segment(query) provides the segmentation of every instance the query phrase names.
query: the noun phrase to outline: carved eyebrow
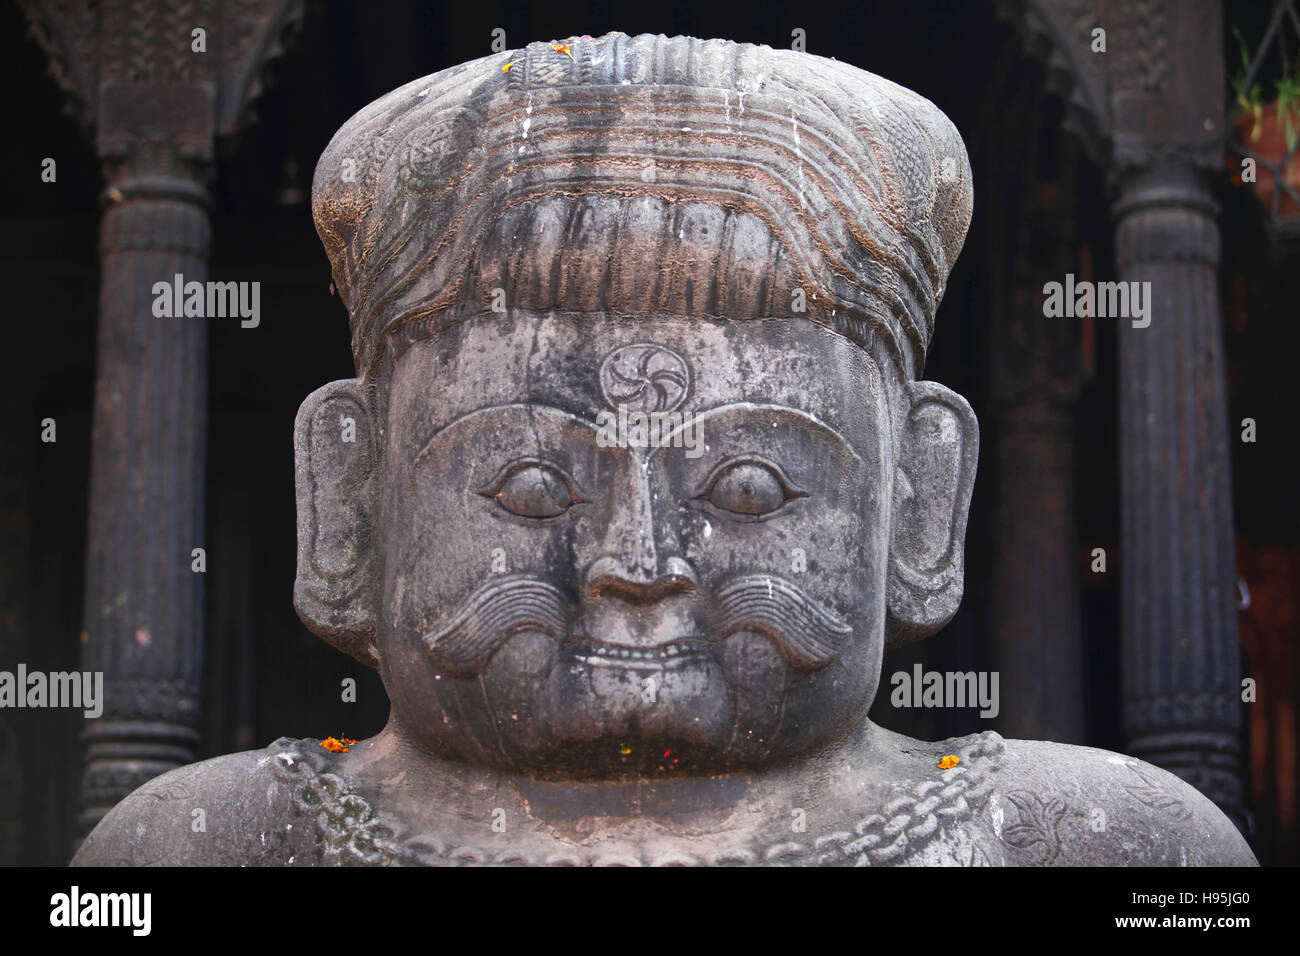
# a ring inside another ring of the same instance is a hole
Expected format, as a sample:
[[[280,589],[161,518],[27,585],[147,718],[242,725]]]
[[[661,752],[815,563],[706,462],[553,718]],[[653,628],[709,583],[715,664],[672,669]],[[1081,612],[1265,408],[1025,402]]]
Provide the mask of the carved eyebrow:
[[[525,403],[513,403],[477,409],[450,422],[434,432],[424,443],[412,460],[412,466],[418,468],[434,444],[448,431],[481,416],[502,417],[521,417],[527,419],[540,416],[565,428],[579,428],[594,435],[600,428],[595,422],[554,407],[545,405]]]
[[[737,418],[748,419],[747,424],[757,424],[774,415],[788,419],[795,419],[807,426],[830,446],[847,452],[859,466],[864,464],[863,460],[844,437],[833,428],[805,411],[781,405],[746,403],[733,403],[712,408],[694,414],[694,421],[697,427],[703,426],[712,418]],[[672,438],[686,428],[685,419],[682,425],[672,431],[661,443],[659,448],[651,449],[652,455],[670,444]],[[692,412],[684,415],[690,417]]]

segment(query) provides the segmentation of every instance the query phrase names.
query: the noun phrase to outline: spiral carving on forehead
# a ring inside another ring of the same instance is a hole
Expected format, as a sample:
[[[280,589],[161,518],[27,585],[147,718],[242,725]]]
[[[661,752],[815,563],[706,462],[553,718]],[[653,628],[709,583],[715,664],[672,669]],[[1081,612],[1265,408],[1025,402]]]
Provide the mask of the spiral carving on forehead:
[[[400,88],[362,110],[339,131],[317,165],[312,209],[353,327],[353,347],[360,373],[375,374],[386,340],[401,329],[434,328],[484,310],[494,288],[503,288],[511,308],[670,314],[750,319],[790,315],[793,288],[803,289],[807,318],[834,328],[862,344],[879,343],[907,379],[919,374],[948,272],[964,240],[971,210],[970,170],[960,136],[943,114],[925,99],[867,72],[807,54],[723,41],[613,34],[569,43],[570,56],[544,43],[455,67]]]
[[[605,403],[613,409],[626,408],[642,412],[673,412],[684,402],[690,389],[691,376],[689,363],[676,351],[655,343],[632,343],[615,349],[604,358],[599,371],[599,384]]]

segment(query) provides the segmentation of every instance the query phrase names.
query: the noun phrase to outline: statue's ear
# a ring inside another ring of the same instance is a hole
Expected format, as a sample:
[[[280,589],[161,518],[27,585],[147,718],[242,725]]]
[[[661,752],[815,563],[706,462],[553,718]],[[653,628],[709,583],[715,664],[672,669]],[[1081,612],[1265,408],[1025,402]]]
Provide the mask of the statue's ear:
[[[379,460],[369,394],[358,379],[333,382],[313,392],[301,405],[295,423],[295,454],[298,560],[294,591],[294,606],[305,625],[320,637],[369,666],[378,667],[376,636],[377,581],[374,542],[378,482],[376,476]]]
[[[894,486],[887,588],[888,602],[887,650],[930,635],[942,628],[955,614],[963,594],[964,540],[968,511],[978,460],[979,429],[974,413],[964,398],[936,382],[911,382],[904,387],[909,406],[902,425]]]

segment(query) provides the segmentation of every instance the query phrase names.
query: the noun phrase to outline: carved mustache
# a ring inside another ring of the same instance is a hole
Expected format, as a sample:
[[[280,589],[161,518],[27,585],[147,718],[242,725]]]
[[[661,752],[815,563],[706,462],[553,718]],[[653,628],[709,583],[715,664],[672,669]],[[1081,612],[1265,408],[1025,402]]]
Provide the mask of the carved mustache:
[[[492,580],[477,589],[454,616],[443,626],[424,637],[425,646],[435,664],[452,677],[471,677],[480,673],[498,649],[514,634],[524,630],[539,631],[559,641],[567,631],[567,602],[559,590],[547,583],[530,577],[511,577]]]
[[[423,637],[424,644],[434,664],[451,677],[473,677],[480,673],[502,645],[515,634],[524,630],[539,632],[561,642],[568,632],[569,603],[557,588],[536,578],[518,576],[491,580],[477,589],[445,624]],[[729,581],[716,592],[712,620],[715,641],[742,631],[752,631],[766,637],[788,663],[799,671],[821,670],[837,658],[853,629],[841,618],[788,580],[771,575],[751,575]]]
[[[753,575],[734,579],[715,592],[717,607],[715,629],[719,640],[741,631],[752,631],[764,635],[792,667],[802,671],[822,670],[838,657],[852,629],[844,620],[787,580],[770,575]]]

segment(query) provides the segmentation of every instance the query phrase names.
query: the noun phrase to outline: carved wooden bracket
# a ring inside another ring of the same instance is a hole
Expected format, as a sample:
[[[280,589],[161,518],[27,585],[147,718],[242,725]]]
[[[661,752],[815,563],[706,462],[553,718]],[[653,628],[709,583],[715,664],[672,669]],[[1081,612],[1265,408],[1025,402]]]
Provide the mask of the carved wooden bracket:
[[[32,34],[49,56],[51,73],[69,96],[67,110],[93,139],[111,180],[124,172],[187,173],[189,179],[212,162],[214,136],[234,136],[246,122],[251,107],[261,93],[267,64],[282,54],[290,37],[302,21],[302,0],[182,0],[164,5],[148,0],[107,0],[91,6],[70,0],[21,0]]]
[[[1224,93],[1218,2],[1207,0],[1174,3],[1169,0],[1139,0],[1121,5],[1100,0],[998,0],[998,16],[1014,25],[1022,36],[1027,53],[1044,64],[1049,88],[1066,103],[1066,127],[1078,136],[1089,156],[1116,174],[1176,159],[1210,171],[1222,163],[1224,136],[1222,108]],[[1171,50],[1183,64],[1199,64],[1197,69],[1171,69]]]

